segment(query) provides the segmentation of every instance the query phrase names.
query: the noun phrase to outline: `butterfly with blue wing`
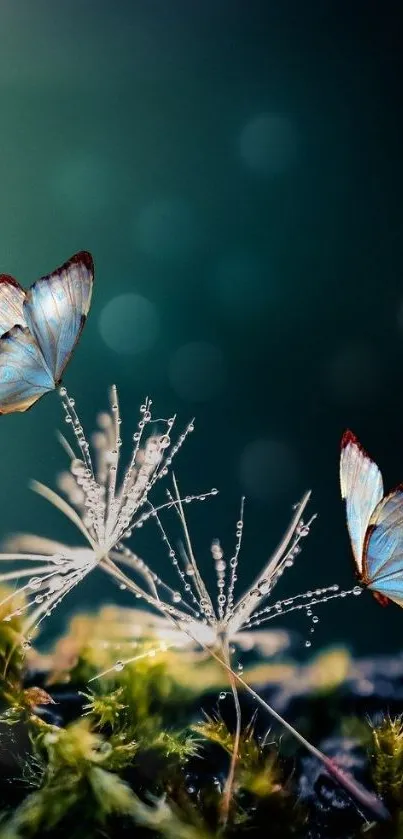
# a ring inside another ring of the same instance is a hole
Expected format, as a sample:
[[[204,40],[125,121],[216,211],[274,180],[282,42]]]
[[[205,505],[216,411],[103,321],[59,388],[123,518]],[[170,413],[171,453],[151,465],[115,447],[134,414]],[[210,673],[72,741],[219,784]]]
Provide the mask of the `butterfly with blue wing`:
[[[62,375],[83,329],[90,306],[94,277],[93,257],[87,252],[83,251],[76,254],[59,268],[36,281],[27,292],[10,275],[0,274],[0,414],[4,414],[27,410],[42,396],[60,385]]]
[[[384,497],[382,476],[378,467],[372,460],[351,431],[346,431],[342,439],[341,449],[340,472],[341,493],[346,502],[347,524],[358,577],[361,584],[370,590],[378,601],[384,606],[391,600],[403,608],[403,484]]]

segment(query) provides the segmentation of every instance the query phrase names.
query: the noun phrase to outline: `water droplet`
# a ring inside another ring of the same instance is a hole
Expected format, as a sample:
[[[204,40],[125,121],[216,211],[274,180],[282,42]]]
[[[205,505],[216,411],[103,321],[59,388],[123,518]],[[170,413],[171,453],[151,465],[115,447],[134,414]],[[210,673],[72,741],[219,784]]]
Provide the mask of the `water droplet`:
[[[59,388],[59,393],[62,397],[66,396],[67,392],[66,388],[63,386]]]
[[[119,672],[123,670],[124,669],[124,665],[123,661],[119,660],[118,660],[115,665],[114,667],[115,671]]]
[[[257,588],[261,595],[264,595],[270,592],[270,587],[271,589],[270,583],[267,579],[263,579],[258,583]]]
[[[172,598],[173,602],[177,603],[181,602],[182,599],[180,593],[178,592],[173,592]]]
[[[356,596],[358,596],[362,594],[362,588],[359,586],[355,586],[353,590],[353,594]]]
[[[29,580],[28,584],[28,588],[34,591],[39,589],[41,587],[42,581],[40,577],[33,577]]]
[[[298,527],[297,534],[302,538],[308,535],[310,531],[310,529],[308,525],[304,525],[302,521]]]
[[[311,641],[307,640],[305,643],[305,647],[307,648],[311,647]]]
[[[317,616],[313,616],[312,619],[312,623],[317,624],[319,622],[319,618]]]
[[[224,700],[226,696],[226,692],[225,691],[221,691],[219,694],[219,697],[218,697],[220,701]]]

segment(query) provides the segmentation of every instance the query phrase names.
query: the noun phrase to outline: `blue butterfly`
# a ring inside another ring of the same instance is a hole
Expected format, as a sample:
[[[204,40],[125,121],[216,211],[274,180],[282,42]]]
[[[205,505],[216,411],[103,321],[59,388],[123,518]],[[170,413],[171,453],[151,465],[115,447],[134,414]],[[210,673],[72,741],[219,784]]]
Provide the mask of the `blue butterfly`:
[[[341,493],[346,502],[347,523],[358,577],[361,584],[371,590],[377,600],[384,605],[392,601],[403,607],[403,484],[384,497],[382,476],[378,467],[371,459],[350,430],[343,435],[341,447],[340,473]]]
[[[27,292],[9,275],[0,274],[0,414],[27,410],[44,394],[58,387],[63,373],[82,331],[90,306],[94,277],[94,267],[91,255],[86,252],[79,252],[55,271],[35,282]]]

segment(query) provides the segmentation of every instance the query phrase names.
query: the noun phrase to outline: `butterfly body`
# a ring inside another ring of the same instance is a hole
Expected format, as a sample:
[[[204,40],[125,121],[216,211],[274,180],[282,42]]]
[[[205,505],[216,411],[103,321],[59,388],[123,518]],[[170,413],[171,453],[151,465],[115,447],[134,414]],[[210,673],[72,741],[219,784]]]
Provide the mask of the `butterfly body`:
[[[44,394],[59,386],[64,371],[82,331],[90,306],[94,275],[92,256],[86,252],[80,252],[59,268],[35,282],[26,292],[14,278],[3,273],[0,278],[0,414],[27,410]]]
[[[378,467],[363,448],[352,432],[348,431],[343,436],[341,448],[340,474],[341,492],[346,502],[347,523],[356,567],[356,573],[361,585],[369,589],[377,600],[384,606],[392,601],[403,607],[403,485],[384,496],[382,476]]]

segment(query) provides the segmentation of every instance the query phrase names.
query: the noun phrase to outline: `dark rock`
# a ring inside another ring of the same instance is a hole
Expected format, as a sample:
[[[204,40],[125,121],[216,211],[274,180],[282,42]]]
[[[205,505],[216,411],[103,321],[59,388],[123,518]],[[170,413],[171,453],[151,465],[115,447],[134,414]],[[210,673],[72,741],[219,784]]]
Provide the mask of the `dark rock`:
[[[348,839],[356,834],[366,815],[359,809],[357,805],[327,772],[321,763],[313,757],[308,756],[301,759],[301,773],[299,779],[299,789],[300,799],[308,806],[311,815],[308,835],[310,839]],[[334,737],[320,743],[320,748],[330,757],[335,759],[340,767],[352,775],[363,785],[369,787],[370,781],[368,776],[366,754],[353,738]]]

